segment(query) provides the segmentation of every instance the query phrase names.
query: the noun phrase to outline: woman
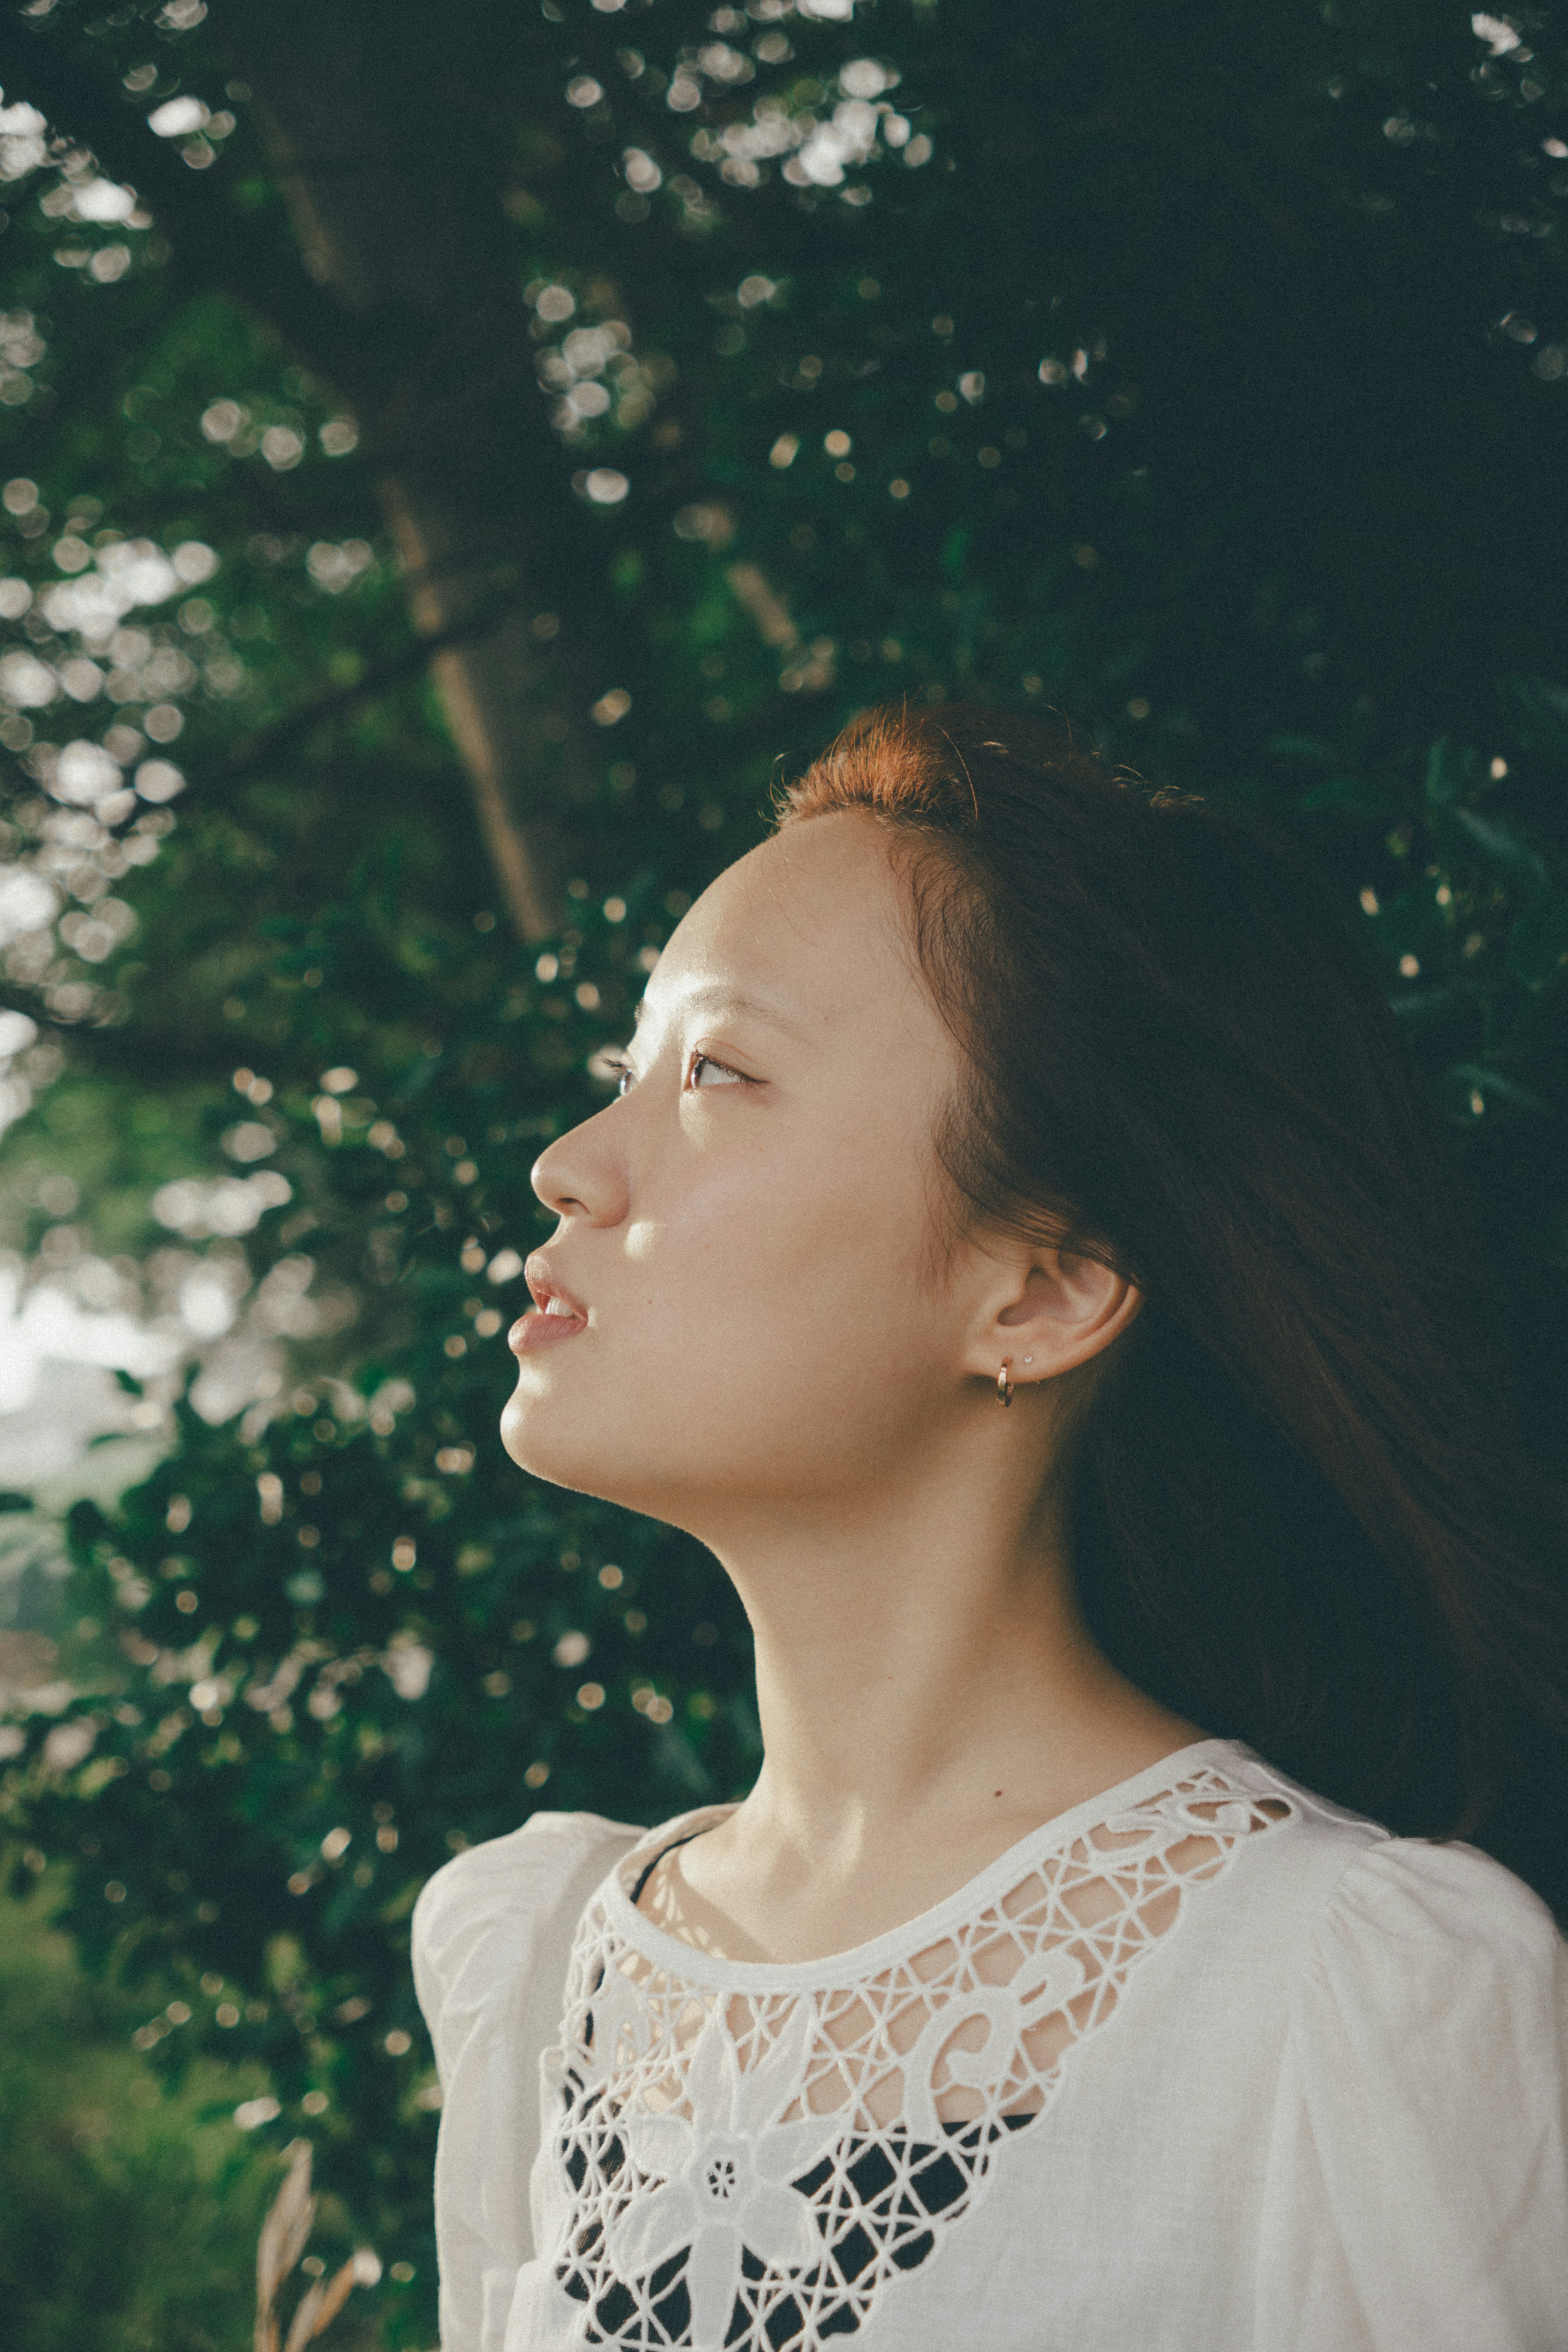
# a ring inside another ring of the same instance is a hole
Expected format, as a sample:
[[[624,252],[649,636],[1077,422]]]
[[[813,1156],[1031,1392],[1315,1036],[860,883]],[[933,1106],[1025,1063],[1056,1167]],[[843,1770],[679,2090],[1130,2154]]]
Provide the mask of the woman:
[[[559,1226],[533,1258],[505,1443],[525,1470],[688,1529],[732,1577],[753,1623],[766,1762],[749,1796],[644,1832],[592,1817],[543,1814],[439,1872],[415,1915],[415,1964],[446,2087],[437,2185],[445,2352],[601,2346],[1006,2352],[1549,2352],[1568,2344],[1568,1947],[1522,1882],[1453,1836],[1485,1810],[1508,1721],[1564,1727],[1563,1609],[1529,1481],[1502,1427],[1487,1297],[1435,1138],[1357,951],[1304,879],[1232,814],[1113,774],[1050,731],[982,711],[862,721],[789,793],[775,835],[718,878],[678,926],[649,985],[615,1102],[544,1152],[533,1181]]]

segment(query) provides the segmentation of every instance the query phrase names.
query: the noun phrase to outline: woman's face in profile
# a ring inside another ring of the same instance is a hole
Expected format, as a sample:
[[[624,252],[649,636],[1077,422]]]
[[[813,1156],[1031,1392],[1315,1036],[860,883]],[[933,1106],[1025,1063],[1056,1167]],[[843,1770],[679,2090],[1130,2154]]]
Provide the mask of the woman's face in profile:
[[[846,811],[789,827],[722,874],[680,923],[649,982],[617,1099],[545,1150],[532,1172],[536,1192],[561,1222],[528,1266],[537,1308],[512,1333],[520,1374],[501,1424],[507,1449],[524,1470],[702,1532],[730,1502],[837,1494],[873,1468],[893,1473],[951,1409],[966,1330],[933,1267],[934,1215],[941,1192],[933,1150],[934,1125],[956,1077],[956,1051],[919,977],[906,939],[905,899],[875,819]]]

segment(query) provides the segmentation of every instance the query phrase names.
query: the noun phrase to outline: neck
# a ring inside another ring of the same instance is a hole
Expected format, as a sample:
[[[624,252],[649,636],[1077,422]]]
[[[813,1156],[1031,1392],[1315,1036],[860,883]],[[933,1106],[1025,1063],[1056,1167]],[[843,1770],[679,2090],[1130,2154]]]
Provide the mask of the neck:
[[[1076,1607],[1062,1511],[1048,1465],[1019,1463],[1026,1448],[992,1446],[983,1475],[956,1476],[940,1461],[883,1493],[859,1494],[729,1530],[715,1549],[737,1585],[753,1624],[765,1766],[745,1809],[747,1831],[829,1866],[835,1856],[844,1865],[895,1828],[904,1841],[924,1824],[937,1837],[969,1833],[978,1822],[1030,1826],[1141,1769],[1198,1734],[1130,1686],[1092,1643]]]

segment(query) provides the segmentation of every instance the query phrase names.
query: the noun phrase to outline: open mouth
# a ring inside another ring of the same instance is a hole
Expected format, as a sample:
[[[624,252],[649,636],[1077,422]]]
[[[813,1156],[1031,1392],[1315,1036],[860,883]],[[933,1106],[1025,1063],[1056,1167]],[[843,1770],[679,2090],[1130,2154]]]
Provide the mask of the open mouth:
[[[517,1356],[535,1353],[561,1342],[587,1328],[587,1311],[557,1284],[546,1262],[538,1255],[528,1261],[524,1273],[534,1305],[518,1321],[508,1334],[508,1344]]]

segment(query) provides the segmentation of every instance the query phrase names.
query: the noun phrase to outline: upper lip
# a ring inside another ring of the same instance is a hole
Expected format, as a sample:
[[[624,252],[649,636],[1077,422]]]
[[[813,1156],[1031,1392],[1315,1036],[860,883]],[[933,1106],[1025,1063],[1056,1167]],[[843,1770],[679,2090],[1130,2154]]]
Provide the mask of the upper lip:
[[[541,1254],[535,1254],[527,1260],[524,1270],[527,1286],[536,1307],[542,1311],[548,1307],[551,1300],[558,1300],[575,1316],[586,1320],[587,1309],[568,1292],[554,1276]]]

